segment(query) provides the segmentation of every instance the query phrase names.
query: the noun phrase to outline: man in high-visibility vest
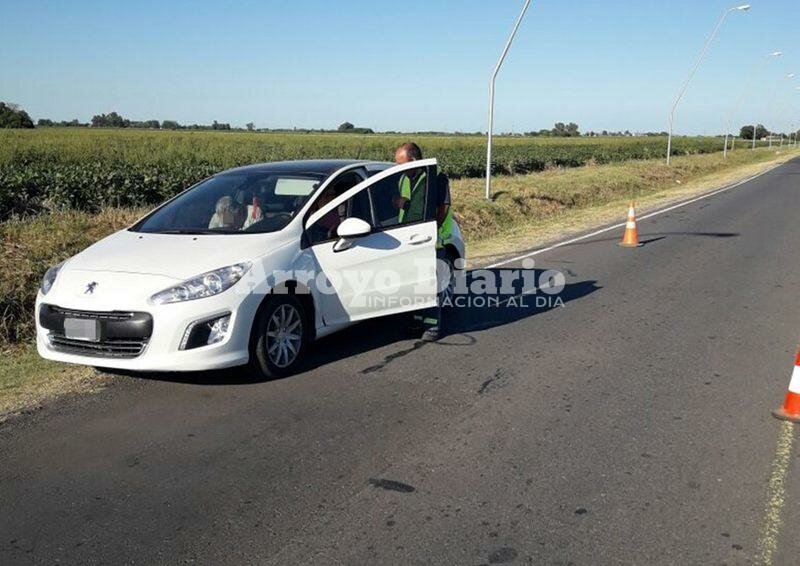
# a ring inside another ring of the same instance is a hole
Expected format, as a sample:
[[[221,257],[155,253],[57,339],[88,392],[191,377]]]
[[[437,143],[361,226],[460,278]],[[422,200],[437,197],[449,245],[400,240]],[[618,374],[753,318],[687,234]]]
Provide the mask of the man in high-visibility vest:
[[[425,169],[411,171],[401,176],[398,188],[398,193],[394,199],[394,204],[398,211],[398,224],[416,222],[424,219],[425,209],[425,190],[427,186],[427,173]],[[395,160],[398,165],[422,159],[422,152],[416,144],[409,143],[399,147],[395,154]]]
[[[399,193],[393,201],[398,210],[398,223],[422,221],[425,216],[425,189],[428,184],[427,174],[424,170],[401,176],[399,184]],[[447,263],[445,244],[451,235],[453,222],[448,179],[444,173],[438,173],[435,180],[431,183],[432,197],[436,205],[436,218],[438,230],[436,250],[437,264]],[[437,307],[424,314],[421,318],[425,331],[422,337],[423,341],[437,341],[443,333],[444,320],[442,314],[442,293],[438,294]],[[395,153],[395,163],[402,164],[422,159],[422,151],[416,143],[407,143],[400,146]],[[444,277],[450,274],[440,274],[440,278]]]

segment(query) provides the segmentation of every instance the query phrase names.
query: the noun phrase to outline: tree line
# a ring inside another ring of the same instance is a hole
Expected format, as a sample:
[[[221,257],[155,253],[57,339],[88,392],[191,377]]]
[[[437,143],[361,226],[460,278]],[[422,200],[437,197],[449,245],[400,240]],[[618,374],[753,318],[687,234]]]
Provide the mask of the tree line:
[[[344,122],[335,129],[312,129],[300,128],[282,129],[256,128],[252,122],[246,124],[245,128],[232,127],[229,123],[222,123],[215,120],[210,124],[194,124],[184,125],[174,120],[149,120],[139,121],[127,119],[114,111],[93,116],[89,123],[83,123],[76,119],[69,121],[56,121],[44,118],[37,121],[35,127],[33,120],[19,105],[0,101],[0,128],[70,127],[117,128],[129,128],[163,130],[253,131],[283,133],[331,133],[374,134],[375,130],[365,127],[356,127],[352,122]],[[635,134],[627,130],[616,132],[605,130],[598,132],[591,131],[581,134],[579,125],[573,122],[557,122],[552,129],[525,132],[521,135],[527,137],[601,137],[666,136],[667,132],[650,132]],[[770,136],[779,137],[788,137],[800,135],[800,131],[791,133],[773,132],[761,124],[755,127],[755,139],[763,139]],[[438,135],[447,136],[458,135],[481,136],[486,132],[463,133],[433,132],[404,132],[388,131],[384,134],[425,135]],[[743,139],[753,139],[754,125],[746,125],[741,128],[739,134]],[[506,133],[499,135],[518,136],[521,134]]]
[[[603,130],[600,132],[591,131],[581,134],[579,125],[573,122],[567,123],[557,122],[552,129],[544,129],[537,131],[526,132],[522,135],[533,137],[578,137],[582,136],[587,137],[632,137],[636,136],[659,137],[668,135],[667,131],[657,132],[647,132],[635,134],[628,130],[622,131],[613,131]]]
[[[153,129],[176,130],[184,129],[199,130],[216,130],[227,131],[233,129],[229,123],[221,123],[215,120],[211,125],[198,124],[182,125],[173,120],[166,120],[160,121],[155,119],[142,121],[130,120],[121,116],[116,112],[111,112],[107,114],[101,114],[93,116],[91,120],[91,126],[97,128],[132,128]]]
[[[800,131],[787,133],[783,132],[776,132],[768,130],[764,125],[758,124],[755,128],[755,138],[758,140],[762,140],[770,137],[777,138],[781,137],[788,138],[798,136],[800,136]],[[739,134],[741,138],[749,140],[753,139],[754,135],[754,125],[746,125],[741,128]]]
[[[34,126],[30,116],[16,104],[8,103],[0,101],[0,128],[33,128]]]

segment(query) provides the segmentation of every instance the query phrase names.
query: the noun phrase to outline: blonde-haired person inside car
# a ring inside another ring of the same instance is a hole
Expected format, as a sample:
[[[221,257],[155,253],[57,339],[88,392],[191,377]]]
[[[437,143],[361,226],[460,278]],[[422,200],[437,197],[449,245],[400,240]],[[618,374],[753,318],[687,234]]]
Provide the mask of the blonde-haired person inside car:
[[[425,196],[424,188],[427,183],[427,174],[423,171],[413,175],[402,175],[399,184],[399,192],[394,198],[393,202],[398,211],[398,221],[416,221],[424,218]],[[436,217],[438,232],[436,249],[437,259],[437,266],[447,265],[447,258],[443,243],[451,236],[453,220],[448,179],[443,173],[439,173],[431,187],[436,205]],[[422,341],[436,341],[444,335],[444,322],[442,304],[443,293],[439,292],[437,306],[414,318],[421,319],[425,330],[422,336]],[[417,144],[409,142],[402,145],[395,151],[395,163],[403,164],[423,159],[421,148]],[[439,273],[440,279],[447,275]]]
[[[237,216],[235,211],[233,198],[229,196],[222,196],[217,202],[215,206],[215,211],[209,222],[208,229],[232,229],[236,227],[237,221]]]

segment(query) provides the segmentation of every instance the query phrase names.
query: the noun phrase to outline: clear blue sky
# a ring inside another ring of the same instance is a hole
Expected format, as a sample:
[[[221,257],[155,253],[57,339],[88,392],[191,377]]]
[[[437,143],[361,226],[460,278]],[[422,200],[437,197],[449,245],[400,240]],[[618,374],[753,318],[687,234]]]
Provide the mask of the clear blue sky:
[[[344,120],[381,130],[486,130],[487,79],[523,1],[519,0],[450,0],[230,1],[0,0],[0,99],[20,104],[35,118],[89,120],[93,114],[115,110],[131,119],[174,119],[184,123],[220,121],[240,125],[252,121],[259,127],[335,127]],[[731,0],[588,0],[574,1],[534,1],[497,83],[496,130],[519,131],[549,127],[556,121],[576,121],[585,130],[666,130],[668,109],[712,27]],[[749,14],[732,14],[678,112],[677,131],[690,134],[719,132],[759,58],[776,48],[786,52],[760,75],[735,122],[757,119],[775,130],[800,121],[800,93],[784,75],[794,70],[800,78],[800,3],[796,0],[753,0]]]

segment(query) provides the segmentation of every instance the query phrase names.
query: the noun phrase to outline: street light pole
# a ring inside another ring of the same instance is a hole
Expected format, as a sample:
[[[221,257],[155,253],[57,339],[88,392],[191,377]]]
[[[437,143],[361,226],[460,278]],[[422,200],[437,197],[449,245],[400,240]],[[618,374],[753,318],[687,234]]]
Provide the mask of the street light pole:
[[[722,16],[712,31],[695,65],[686,81],[684,83],[671,109],[669,120],[669,126],[667,156],[667,165],[671,164],[672,141],[673,135],[675,113],[678,105],[687,91],[689,85],[699,69],[720,29],[730,13],[736,11],[748,11],[751,5],[742,5],[725,10]]]
[[[751,74],[745,87],[742,91],[730,115],[728,122],[730,127],[732,127],[733,120],[741,106],[755,79],[759,71],[769,62],[770,58],[782,56],[782,51],[775,51],[767,55],[763,61],[759,60],[760,64],[756,66]],[[734,138],[731,149],[734,149],[735,141],[735,136]],[[727,152],[724,152],[724,157],[727,158]],[[728,136],[726,132],[726,148]],[[743,137],[743,143],[745,140],[743,135]]]
[[[774,104],[779,95],[780,87],[775,90],[770,100],[769,108],[771,108]],[[771,149],[773,145],[773,132],[768,129],[767,128],[769,137],[769,148]],[[789,73],[786,77],[787,79],[792,80],[796,76],[795,73]],[[783,114],[781,113],[778,118],[782,118]],[[781,138],[781,148],[782,146],[782,140]]]
[[[756,150],[757,130],[757,125],[758,127],[757,120],[753,127],[752,150]],[[772,58],[779,57],[783,54],[781,51],[777,51],[768,55],[764,65]]]
[[[800,129],[796,128],[794,123],[791,127],[794,133],[795,139],[795,147],[799,147],[797,146],[800,145]],[[800,86],[796,86],[795,89],[796,91],[800,91]]]
[[[489,88],[488,134],[487,141],[487,156],[486,173],[485,198],[490,201],[491,195],[491,178],[492,172],[491,168],[492,158],[493,127],[494,115],[494,105],[495,87],[496,79],[520,25],[530,5],[531,0],[526,0],[519,16],[517,19],[496,66],[491,76]]]
[[[790,98],[785,105],[781,106],[781,110],[779,116],[779,123],[785,123],[784,120],[791,120],[791,116],[793,113],[793,100]],[[790,147],[794,147],[798,145],[797,134],[798,133],[794,123],[788,123],[790,129],[787,144]],[[800,86],[796,86],[793,90],[796,91],[800,91]],[[791,74],[788,78],[794,78],[795,74]]]

